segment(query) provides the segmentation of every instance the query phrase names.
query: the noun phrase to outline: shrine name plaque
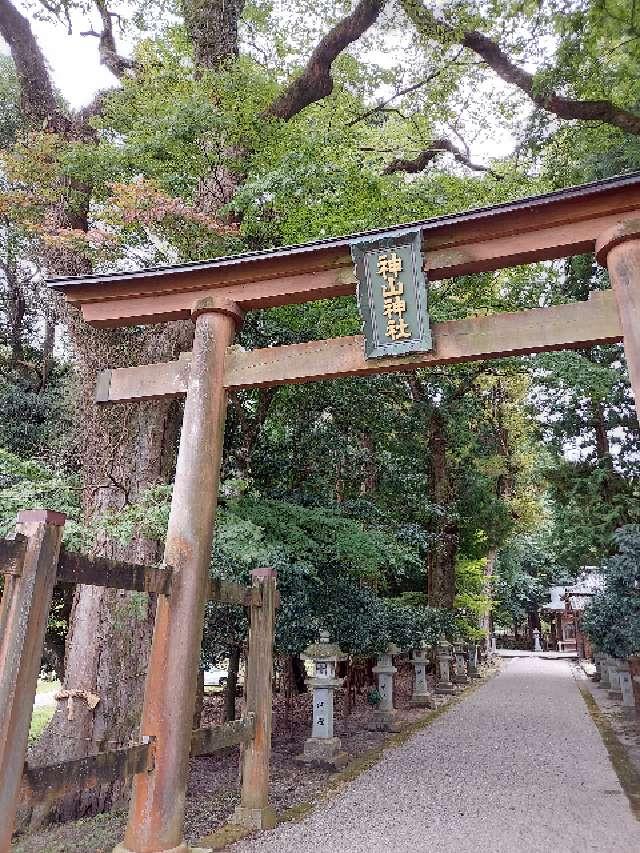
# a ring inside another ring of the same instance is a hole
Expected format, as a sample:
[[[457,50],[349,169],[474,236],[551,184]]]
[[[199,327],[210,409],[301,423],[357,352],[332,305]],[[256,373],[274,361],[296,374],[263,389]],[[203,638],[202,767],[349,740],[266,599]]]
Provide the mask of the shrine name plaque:
[[[415,229],[410,231],[392,232],[381,237],[363,238],[350,244],[358,283],[358,302],[363,324],[365,358],[392,357],[410,353],[431,351],[432,339],[427,308],[427,292],[421,248],[421,231]]]

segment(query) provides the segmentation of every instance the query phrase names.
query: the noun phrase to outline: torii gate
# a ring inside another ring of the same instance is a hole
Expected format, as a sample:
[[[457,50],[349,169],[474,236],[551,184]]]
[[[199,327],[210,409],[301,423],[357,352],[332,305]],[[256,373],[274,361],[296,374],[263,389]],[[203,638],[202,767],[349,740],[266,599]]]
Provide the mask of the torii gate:
[[[172,363],[103,371],[98,383],[97,399],[102,402],[149,399],[187,394],[164,562],[174,567],[172,596],[159,595],[140,734],[156,738],[155,768],[135,777],[128,827],[120,853],[184,853],[184,804],[196,677],[204,611],[204,596],[214,524],[228,390],[413,369],[438,364],[495,358],[623,341],[636,405],[640,411],[640,173],[488,208],[411,224],[421,232],[427,278],[436,280],[594,251],[599,262],[608,266],[613,292],[596,293],[586,302],[445,322],[433,326],[433,351],[390,358],[366,359],[360,335],[243,352],[230,346],[246,311],[354,294],[355,279],[349,248],[355,238],[328,239],[298,246],[157,269],[51,281],[94,327],[111,327],[155,323],[191,317],[196,325],[193,352]],[[260,827],[267,802],[244,803],[246,821]],[[384,237],[385,230],[366,235]]]

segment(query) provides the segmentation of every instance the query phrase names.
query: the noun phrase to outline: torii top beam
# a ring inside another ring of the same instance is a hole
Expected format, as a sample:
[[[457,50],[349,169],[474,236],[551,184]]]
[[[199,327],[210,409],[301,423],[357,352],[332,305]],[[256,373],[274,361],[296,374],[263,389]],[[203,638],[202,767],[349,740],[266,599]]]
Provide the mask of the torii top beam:
[[[161,322],[188,317],[196,299],[208,296],[229,298],[245,311],[353,294],[355,282],[349,246],[355,236],[323,240],[291,247],[160,268],[51,280],[49,284],[63,293],[70,304],[81,308],[85,320],[96,327],[113,327]],[[518,201],[398,226],[398,230],[420,227],[428,279],[434,280],[503,268],[536,261],[556,259],[594,250],[596,240],[608,229],[622,220],[640,216],[640,173],[634,173]],[[387,233],[392,229],[379,229],[368,234]]]

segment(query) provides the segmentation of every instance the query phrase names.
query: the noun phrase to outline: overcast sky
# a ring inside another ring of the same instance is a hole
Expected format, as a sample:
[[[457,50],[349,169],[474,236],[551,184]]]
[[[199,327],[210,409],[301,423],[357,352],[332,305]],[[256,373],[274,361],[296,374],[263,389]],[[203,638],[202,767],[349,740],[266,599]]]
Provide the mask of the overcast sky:
[[[72,108],[76,108],[86,105],[98,91],[116,85],[115,79],[107,69],[100,65],[98,54],[98,40],[93,37],[83,37],[78,34],[87,23],[75,25],[73,35],[68,35],[66,28],[62,23],[56,25],[42,21],[34,20],[22,3],[16,3],[20,11],[28,16],[39,44],[49,64],[55,84]],[[0,49],[3,53],[10,54],[8,47],[0,39]]]

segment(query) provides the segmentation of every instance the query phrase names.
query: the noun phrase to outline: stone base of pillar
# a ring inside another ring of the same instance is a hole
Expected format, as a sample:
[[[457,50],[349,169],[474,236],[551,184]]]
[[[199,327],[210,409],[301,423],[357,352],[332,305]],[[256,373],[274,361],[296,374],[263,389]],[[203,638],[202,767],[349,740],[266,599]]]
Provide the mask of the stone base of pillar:
[[[608,689],[608,698],[615,700],[622,701],[623,695],[621,690],[613,689]]]
[[[261,808],[250,808],[241,806],[237,806],[229,822],[251,830],[273,829],[277,823],[277,816],[275,810],[269,806]]]
[[[339,737],[327,738],[315,738],[311,737],[306,740],[304,744],[303,753],[295,758],[296,762],[311,764],[331,769],[339,769],[345,766],[348,762],[348,757],[346,753],[341,750],[341,741]]]
[[[438,683],[435,689],[435,693],[441,695],[455,695],[456,691],[454,685],[450,682],[438,682]]]
[[[458,675],[454,673],[451,677],[453,684],[458,685],[466,685],[469,683],[469,679],[467,675]]]
[[[366,728],[371,731],[380,731],[399,732],[401,729],[398,719],[398,713],[395,709],[390,711],[382,710],[374,710],[371,718],[366,724]]]
[[[413,694],[410,702],[410,706],[416,708],[436,708],[437,704],[435,698],[429,694]]]

